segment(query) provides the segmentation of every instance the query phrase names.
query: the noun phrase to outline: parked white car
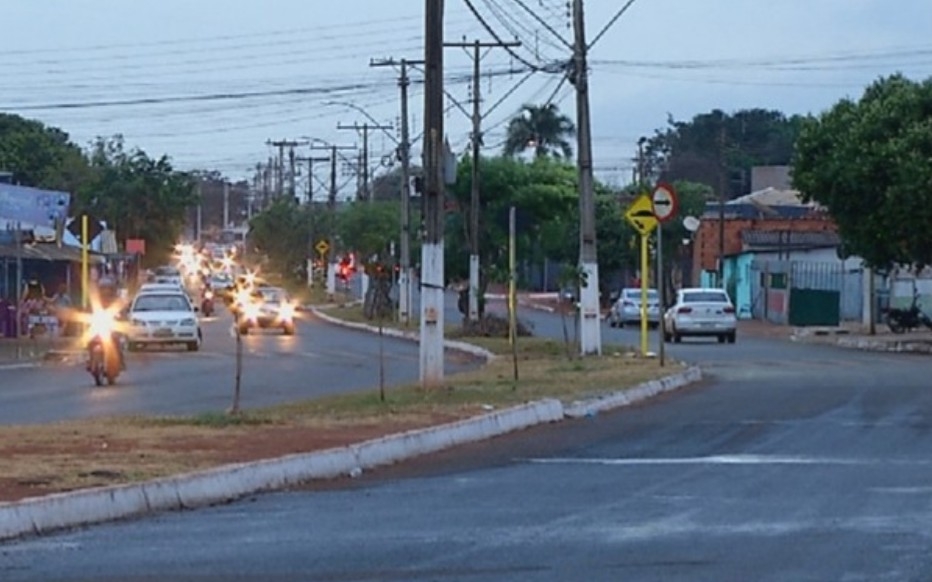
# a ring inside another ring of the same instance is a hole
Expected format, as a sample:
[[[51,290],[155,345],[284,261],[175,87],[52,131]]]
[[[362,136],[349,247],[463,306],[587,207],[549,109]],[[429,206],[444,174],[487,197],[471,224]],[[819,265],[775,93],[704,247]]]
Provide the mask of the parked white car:
[[[641,320],[641,288],[625,288],[620,291],[618,298],[612,306],[608,315],[608,320],[611,327],[622,327],[631,323],[639,324]],[[659,325],[660,315],[659,294],[656,289],[647,289],[647,320],[649,325],[654,326]]]
[[[197,315],[197,309],[183,290],[175,288],[175,290],[155,291],[139,294],[135,297],[127,315],[129,322],[128,343],[131,350],[151,345],[161,345],[184,344],[190,352],[199,350],[202,342],[202,333]]]
[[[675,304],[664,314],[664,340],[678,342],[685,336],[717,337],[720,343],[736,343],[736,322],[735,307],[725,290],[714,288],[684,288],[677,292]]]

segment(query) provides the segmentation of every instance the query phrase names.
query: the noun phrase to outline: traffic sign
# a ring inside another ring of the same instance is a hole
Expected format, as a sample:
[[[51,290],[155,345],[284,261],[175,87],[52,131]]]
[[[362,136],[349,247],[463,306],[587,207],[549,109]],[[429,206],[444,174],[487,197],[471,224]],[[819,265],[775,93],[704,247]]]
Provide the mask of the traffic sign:
[[[646,194],[642,194],[634,200],[625,213],[626,220],[643,236],[649,235],[658,225],[658,220],[654,213],[652,201],[650,197]]]
[[[661,222],[665,222],[675,216],[678,208],[678,201],[674,188],[668,184],[660,183],[655,188],[651,197],[654,216]]]
[[[324,240],[321,240],[316,244],[315,248],[320,255],[325,255],[328,251],[330,247],[328,243]]]
[[[88,228],[88,243],[94,240],[103,232],[104,228],[103,223],[91,215],[87,214]],[[66,227],[69,232],[83,244],[82,237],[82,218],[80,215],[73,219]]]

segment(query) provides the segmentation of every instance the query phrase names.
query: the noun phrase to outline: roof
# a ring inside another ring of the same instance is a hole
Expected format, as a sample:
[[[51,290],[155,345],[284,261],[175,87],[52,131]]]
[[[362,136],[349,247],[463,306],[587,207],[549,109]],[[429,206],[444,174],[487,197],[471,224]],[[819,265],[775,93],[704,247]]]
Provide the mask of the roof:
[[[810,202],[803,202],[801,193],[796,190],[780,190],[770,187],[747,194],[734,199],[726,203],[726,205],[751,204],[769,206],[803,206],[813,208],[817,207],[817,204]]]
[[[742,244],[747,248],[749,247],[756,250],[775,249],[827,247],[835,247],[841,245],[841,238],[836,232],[828,231],[803,231],[781,230],[761,230],[749,229],[741,232]]]
[[[80,262],[82,258],[82,251],[79,247],[65,246],[60,247],[53,243],[26,244],[22,248],[22,260],[58,261]],[[16,259],[20,257],[20,252],[16,245],[0,245],[0,258]],[[105,259],[100,255],[90,251],[88,255],[90,263],[102,263]]]

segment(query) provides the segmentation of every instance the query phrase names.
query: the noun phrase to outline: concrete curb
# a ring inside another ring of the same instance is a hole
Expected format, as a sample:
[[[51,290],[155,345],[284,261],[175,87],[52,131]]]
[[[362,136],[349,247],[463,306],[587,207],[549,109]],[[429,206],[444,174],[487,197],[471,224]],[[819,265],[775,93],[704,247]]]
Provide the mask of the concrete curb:
[[[928,354],[932,353],[932,343],[925,341],[900,340],[886,341],[867,338],[845,337],[839,337],[836,342],[838,346],[868,351],[903,353],[921,353]]]
[[[138,516],[157,511],[187,509],[234,500],[250,494],[276,489],[316,479],[329,479],[344,475],[356,475],[360,471],[467,443],[490,438],[544,423],[561,421],[565,414],[559,400],[547,399],[444,425],[409,431],[339,448],[248,463],[237,464],[134,484],[98,488],[28,499],[11,503],[0,503],[0,541],[30,535],[38,535],[61,529]]]
[[[702,380],[702,370],[698,367],[690,367],[684,372],[667,376],[658,380],[646,382],[634,387],[591,399],[575,402],[565,408],[565,415],[569,418],[577,418],[595,415],[597,413],[638,403],[663,393],[678,389]]]
[[[377,334],[379,331],[378,327],[367,324],[347,321],[329,315],[316,308],[311,308],[310,313],[327,323],[351,329]],[[445,348],[463,352],[482,359],[488,362],[493,360],[497,356],[488,350],[465,342],[453,340],[444,340]],[[385,336],[417,342],[420,340],[418,332],[400,330],[389,327],[383,327],[382,332]]]

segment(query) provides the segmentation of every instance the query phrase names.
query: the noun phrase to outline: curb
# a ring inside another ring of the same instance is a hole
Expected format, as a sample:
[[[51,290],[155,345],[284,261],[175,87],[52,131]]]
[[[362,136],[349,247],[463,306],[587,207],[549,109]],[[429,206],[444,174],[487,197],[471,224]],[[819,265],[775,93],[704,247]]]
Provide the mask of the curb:
[[[561,421],[565,414],[559,400],[547,399],[444,425],[409,431],[343,447],[267,460],[231,465],[134,484],[96,488],[70,493],[61,493],[9,503],[0,503],[0,541],[31,535],[40,535],[56,530],[138,516],[158,511],[187,509],[231,501],[255,493],[282,488],[315,479],[330,479],[345,475],[356,476],[361,471],[466,443],[486,439],[540,424]]]
[[[0,363],[0,370],[15,370],[30,369],[39,367],[39,363],[35,362],[21,362],[17,363],[10,363],[4,364]]]
[[[309,312],[326,323],[369,333],[379,333],[378,327],[367,324],[346,321],[323,313],[320,309],[312,308]],[[491,351],[465,342],[445,339],[444,344],[445,348],[462,352],[483,359],[487,362],[492,361],[496,356]],[[404,331],[389,327],[382,327],[382,333],[386,336],[416,342],[420,342],[419,333],[412,331]]]
[[[690,367],[684,372],[667,376],[663,378],[643,383],[634,387],[594,398],[575,402],[565,408],[565,416],[569,418],[578,418],[592,416],[598,413],[639,403],[663,393],[672,391],[700,381],[702,377],[701,367]]]
[[[798,336],[794,335],[789,338],[794,342],[804,344],[814,344],[821,343],[825,345],[832,345],[844,348],[865,351],[884,353],[899,353],[932,354],[932,342],[919,340],[897,340],[887,341],[860,337],[844,336],[838,337],[833,341],[821,342],[810,339],[806,336]]]

